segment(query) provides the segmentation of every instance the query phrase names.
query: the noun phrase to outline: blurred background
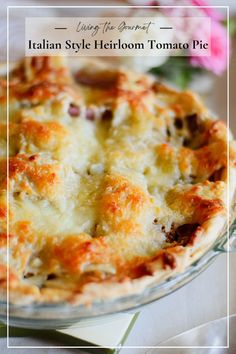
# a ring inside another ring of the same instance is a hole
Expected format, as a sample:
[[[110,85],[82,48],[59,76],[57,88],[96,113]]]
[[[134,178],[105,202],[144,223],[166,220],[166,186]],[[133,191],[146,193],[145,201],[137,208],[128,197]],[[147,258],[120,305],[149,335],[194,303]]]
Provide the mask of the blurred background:
[[[199,93],[206,99],[209,106],[218,116],[223,119],[227,116],[226,107],[227,86],[226,79],[227,55],[226,20],[226,9],[200,9],[196,6],[196,9],[169,9],[167,8],[147,10],[135,10],[125,9],[119,10],[120,14],[135,16],[144,16],[145,12],[152,16],[156,13],[160,16],[207,16],[211,17],[213,24],[212,34],[213,52],[212,57],[208,58],[203,58],[191,57],[191,53],[188,53],[188,57],[154,57],[136,58],[120,57],[118,63],[139,71],[144,72],[151,71],[160,80],[166,81],[175,87],[182,89],[190,88]],[[235,0],[224,1],[214,0],[161,0],[157,1],[147,0],[129,0],[93,1],[67,0],[66,5],[84,5],[88,6],[97,5],[109,6],[116,5],[120,6],[127,5],[158,5],[163,6],[172,5],[201,5],[230,6],[230,50],[231,54],[230,67],[230,83],[231,89],[230,97],[232,98],[234,81],[236,66],[234,53],[236,44],[235,36],[236,28],[236,4]],[[37,10],[27,9],[11,9],[9,13],[9,43],[11,60],[16,60],[24,55],[24,17],[32,15],[32,11],[36,11],[33,16],[76,16],[86,16],[86,9],[70,9],[42,8]],[[23,5],[27,6],[38,5],[64,5],[65,7],[65,1],[59,0],[55,1],[39,0],[1,0],[2,5],[0,8],[0,26],[1,30],[0,43],[0,62],[6,62],[6,5]],[[94,13],[100,16],[112,15],[117,16],[117,9],[96,9]],[[231,104],[230,108],[232,117],[236,115],[236,103],[231,99]],[[231,127],[236,133],[236,123],[231,117]],[[198,32],[202,35],[200,28]],[[185,31],[189,31],[186,27]]]

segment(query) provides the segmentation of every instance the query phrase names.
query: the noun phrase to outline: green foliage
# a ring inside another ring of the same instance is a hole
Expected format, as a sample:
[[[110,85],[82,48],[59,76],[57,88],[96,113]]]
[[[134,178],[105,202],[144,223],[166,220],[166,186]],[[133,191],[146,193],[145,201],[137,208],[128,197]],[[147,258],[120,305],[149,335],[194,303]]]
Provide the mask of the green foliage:
[[[236,33],[236,18],[230,18],[229,21],[229,34],[232,38]],[[224,20],[223,23],[226,28],[227,26],[227,20]]]
[[[170,57],[164,64],[158,67],[154,67],[149,72],[155,75],[161,79],[165,79],[170,82],[171,82],[177,86],[182,89],[186,89],[191,81],[194,77],[196,75],[203,73],[205,70],[198,67],[193,67],[189,62],[189,57]]]
[[[229,32],[230,36],[234,36],[236,33],[236,18],[230,18],[229,23]]]

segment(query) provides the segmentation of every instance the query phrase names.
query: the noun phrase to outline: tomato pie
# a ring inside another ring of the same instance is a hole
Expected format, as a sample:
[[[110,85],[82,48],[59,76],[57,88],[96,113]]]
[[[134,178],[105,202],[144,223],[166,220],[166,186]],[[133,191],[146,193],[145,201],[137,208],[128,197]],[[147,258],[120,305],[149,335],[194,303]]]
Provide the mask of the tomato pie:
[[[141,292],[146,288],[181,272],[210,248],[224,227],[227,219],[227,207],[233,200],[236,177],[236,153],[235,144],[224,122],[216,119],[195,94],[189,91],[179,92],[160,83],[149,74],[137,74],[121,68],[109,66],[98,60],[68,60],[58,57],[27,57],[11,69],[9,83],[9,125],[6,124],[7,104],[7,87],[6,78],[3,74],[0,81],[0,117],[1,121],[0,138],[0,298],[5,299],[7,282],[7,239],[9,243],[9,278],[10,302],[17,304],[66,302],[74,304],[90,304],[96,301],[104,301]],[[231,186],[227,195],[228,182]],[[9,224],[7,229],[7,211]]]

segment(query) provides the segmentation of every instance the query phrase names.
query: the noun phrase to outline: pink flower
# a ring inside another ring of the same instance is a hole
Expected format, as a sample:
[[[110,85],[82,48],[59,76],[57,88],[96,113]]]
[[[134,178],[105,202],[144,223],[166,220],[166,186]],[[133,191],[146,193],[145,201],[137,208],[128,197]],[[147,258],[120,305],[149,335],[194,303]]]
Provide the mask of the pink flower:
[[[203,68],[213,72],[217,75],[219,75],[226,69],[227,63],[227,32],[225,28],[219,23],[213,20],[211,23],[211,56],[193,56],[190,59],[190,63],[194,66]],[[204,28],[200,29],[194,38],[195,39],[204,39]],[[193,51],[192,54],[193,55]]]
[[[211,21],[211,30],[210,39],[211,51],[210,56],[201,56],[201,52],[197,53],[196,50],[190,50],[190,62],[192,66],[199,67],[210,71],[217,75],[219,75],[223,73],[227,66],[227,31],[221,22],[226,16],[216,8],[212,7],[201,7],[210,5],[206,0],[182,0],[182,5],[190,5],[194,6],[193,8],[175,7],[164,7],[159,9],[159,11],[168,17],[208,17]],[[199,27],[193,38],[200,41],[205,39],[209,41],[207,30],[204,25]],[[139,0],[132,0],[132,3],[139,4],[144,2],[148,5],[158,5],[163,6],[167,5],[165,0],[152,1],[152,0],[143,1]],[[168,0],[168,6],[179,5],[176,0]],[[183,22],[184,30],[187,34],[190,31],[185,22]],[[183,30],[179,26],[178,31]],[[178,22],[174,25],[177,26]]]
[[[210,6],[208,2],[204,0],[184,0],[180,3],[175,0],[169,0],[168,2],[165,0],[129,0],[130,3],[135,5],[164,6],[168,5],[171,6],[180,5],[180,8],[171,8],[167,7],[165,8],[161,8],[158,10],[170,16],[176,16],[174,15],[181,16],[200,16],[204,15],[213,19],[216,21],[221,21],[225,18],[224,14],[217,9],[213,7],[205,8],[200,6]],[[198,9],[191,8],[187,8],[181,7],[181,5],[190,6],[194,6]]]
[[[216,21],[220,21],[224,19],[224,17],[223,13],[222,13],[215,8],[211,7],[213,8],[208,7],[210,8],[200,8],[201,11],[204,12],[205,15]],[[204,0],[190,0],[191,5],[193,5],[197,7],[205,6],[209,6],[209,4]]]

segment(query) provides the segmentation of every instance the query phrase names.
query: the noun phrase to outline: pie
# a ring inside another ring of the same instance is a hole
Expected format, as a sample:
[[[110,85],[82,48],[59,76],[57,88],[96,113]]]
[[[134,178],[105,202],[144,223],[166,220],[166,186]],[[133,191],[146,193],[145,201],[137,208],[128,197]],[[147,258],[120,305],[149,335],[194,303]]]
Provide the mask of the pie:
[[[77,59],[72,61],[59,57],[28,57],[13,67],[9,75],[9,126],[6,125],[6,76],[1,76],[0,191],[0,217],[1,223],[0,246],[0,298],[5,299],[7,282],[7,239],[9,240],[9,276],[10,302],[17,304],[67,302],[73,304],[90,304],[96,301],[106,301],[120,297],[141,292],[145,289],[183,271],[210,248],[224,228],[227,218],[227,205],[233,201],[236,177],[236,151],[233,139],[224,122],[215,118],[206,108],[196,95],[189,91],[179,92],[160,83],[153,77],[146,74],[138,74],[106,64],[99,60]],[[9,189],[9,237],[7,238],[7,185]],[[7,131],[9,135],[9,159],[7,162]],[[230,183],[229,194],[227,199],[227,184]]]

